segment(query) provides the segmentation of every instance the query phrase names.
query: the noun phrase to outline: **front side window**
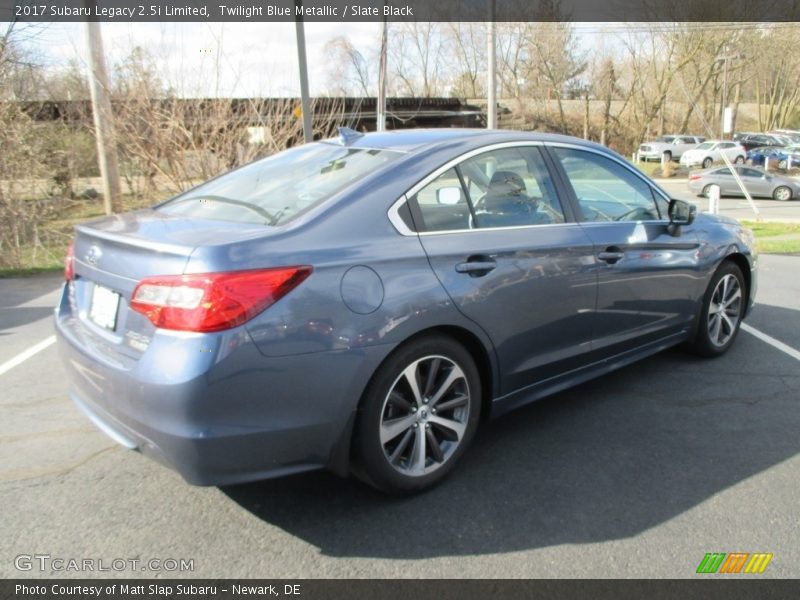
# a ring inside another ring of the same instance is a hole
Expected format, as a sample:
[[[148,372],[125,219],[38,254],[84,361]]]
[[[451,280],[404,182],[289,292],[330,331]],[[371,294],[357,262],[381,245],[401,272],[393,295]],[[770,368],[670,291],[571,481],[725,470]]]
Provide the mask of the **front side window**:
[[[637,176],[611,159],[595,153],[573,149],[556,147],[551,150],[562,166],[573,189],[585,221],[625,221],[658,220],[660,216],[651,187]]]
[[[328,143],[312,143],[285,151],[233,171],[192,189],[156,208],[169,214],[193,217],[265,224],[273,226],[281,225],[327,200],[350,185],[399,157],[399,153],[386,150],[350,148]]]

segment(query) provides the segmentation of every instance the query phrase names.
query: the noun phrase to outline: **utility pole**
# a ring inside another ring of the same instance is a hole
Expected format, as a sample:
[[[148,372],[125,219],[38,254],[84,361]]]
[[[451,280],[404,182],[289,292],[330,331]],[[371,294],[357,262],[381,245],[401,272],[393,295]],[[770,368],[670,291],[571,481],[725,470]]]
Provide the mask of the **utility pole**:
[[[302,16],[296,16],[296,34],[301,94],[301,105],[303,125],[304,142],[307,143],[313,141],[312,117],[310,103],[305,40],[303,19]],[[295,0],[295,8],[302,8],[302,0]]]
[[[489,5],[489,18],[487,36],[487,89],[488,93],[487,104],[487,129],[495,129],[497,126],[497,114],[496,107],[497,103],[496,92],[496,37],[495,10],[495,0],[490,0]]]
[[[376,129],[379,133],[386,130],[386,79],[387,57],[388,31],[388,23],[386,17],[384,17],[381,39],[380,56],[378,86],[378,93],[376,113],[377,122]]]
[[[109,86],[99,22],[86,22],[89,51],[89,80],[98,156],[98,162],[103,183],[103,199],[105,212],[108,216],[119,211],[121,206],[121,187],[112,109],[108,93]]]

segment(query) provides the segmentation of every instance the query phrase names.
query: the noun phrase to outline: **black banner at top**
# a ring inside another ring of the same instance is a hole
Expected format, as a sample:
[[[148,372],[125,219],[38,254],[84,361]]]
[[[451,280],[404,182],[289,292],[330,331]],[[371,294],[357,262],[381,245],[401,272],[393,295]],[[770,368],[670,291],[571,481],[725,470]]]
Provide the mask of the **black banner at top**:
[[[788,22],[800,20],[800,3],[790,0],[729,0],[708,2],[693,0],[265,0],[0,0],[0,21],[55,22],[89,22],[291,22],[301,18],[310,22],[418,21],[423,22],[533,22],[569,21],[582,22]]]

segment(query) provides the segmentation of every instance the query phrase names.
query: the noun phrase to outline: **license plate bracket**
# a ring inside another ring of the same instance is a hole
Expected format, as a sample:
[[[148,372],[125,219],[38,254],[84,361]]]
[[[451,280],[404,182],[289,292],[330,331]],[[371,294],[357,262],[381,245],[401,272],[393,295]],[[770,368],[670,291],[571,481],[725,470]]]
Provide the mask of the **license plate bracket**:
[[[90,320],[98,326],[111,331],[115,331],[119,306],[120,296],[119,294],[103,286],[95,284],[93,287],[91,305],[89,315]]]

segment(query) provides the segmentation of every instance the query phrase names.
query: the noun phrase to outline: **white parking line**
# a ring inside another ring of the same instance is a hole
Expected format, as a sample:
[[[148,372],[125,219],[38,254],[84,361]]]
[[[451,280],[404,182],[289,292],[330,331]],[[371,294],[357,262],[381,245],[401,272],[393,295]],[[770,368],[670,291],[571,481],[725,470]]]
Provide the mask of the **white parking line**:
[[[4,374],[33,356],[55,343],[56,339],[55,336],[51,336],[17,355],[0,366],[0,377]]]
[[[760,331],[745,323],[741,323],[741,329],[747,332],[766,343],[795,359],[800,361],[800,351],[799,351],[776,339]]]

